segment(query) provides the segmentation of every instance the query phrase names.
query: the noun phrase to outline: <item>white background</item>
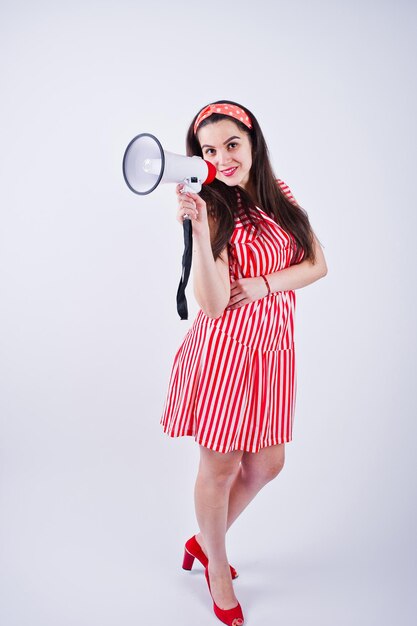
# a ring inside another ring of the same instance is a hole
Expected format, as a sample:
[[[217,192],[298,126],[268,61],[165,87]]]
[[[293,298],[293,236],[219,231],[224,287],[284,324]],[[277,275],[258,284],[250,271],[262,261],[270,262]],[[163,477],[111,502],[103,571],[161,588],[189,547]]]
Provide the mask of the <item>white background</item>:
[[[229,556],[241,575],[234,585],[249,624],[386,626],[414,624],[416,571],[415,368],[416,93],[415,66],[417,33],[414,1],[246,1],[221,3],[117,1],[27,2],[2,1],[0,17],[1,112],[0,195],[0,245],[1,577],[0,620],[4,626],[216,624],[201,567],[189,574],[181,569],[183,542],[197,530],[192,497],[199,451],[192,438],[169,439],[159,425],[172,359],[198,308],[188,285],[189,321],[180,321],[174,303],[181,272],[182,230],[176,219],[175,185],[161,185],[151,196],[139,197],[129,191],[122,178],[121,161],[126,144],[139,132],[154,132],[168,151],[184,153],[186,128],[197,111],[208,102],[222,98],[238,101],[256,114],[267,139],[276,175],[285,181],[306,211],[323,246],[329,270],[325,279],[297,291],[296,333],[298,390],[293,442],[288,445],[284,472],[261,492],[228,534]]]

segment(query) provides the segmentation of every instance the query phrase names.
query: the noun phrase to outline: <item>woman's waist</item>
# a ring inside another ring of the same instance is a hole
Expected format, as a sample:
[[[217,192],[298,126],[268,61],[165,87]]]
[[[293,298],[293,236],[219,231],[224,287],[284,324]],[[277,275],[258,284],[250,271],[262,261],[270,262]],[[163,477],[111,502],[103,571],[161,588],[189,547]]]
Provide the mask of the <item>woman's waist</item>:
[[[201,324],[218,330],[245,345],[265,349],[278,349],[291,347],[294,340],[293,333],[294,329],[295,295],[294,291],[287,291],[283,292],[276,292],[257,300],[231,310],[225,310],[222,315],[217,318],[209,318],[200,308],[195,321],[196,326]]]

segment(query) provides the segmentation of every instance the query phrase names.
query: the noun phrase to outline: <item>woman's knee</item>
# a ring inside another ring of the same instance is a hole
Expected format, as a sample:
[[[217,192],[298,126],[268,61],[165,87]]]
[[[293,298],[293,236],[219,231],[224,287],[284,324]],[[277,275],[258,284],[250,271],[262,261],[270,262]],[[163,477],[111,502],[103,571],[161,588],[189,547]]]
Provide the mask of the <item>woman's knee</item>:
[[[263,449],[256,453],[249,453],[245,454],[242,460],[242,467],[246,478],[251,482],[262,485],[266,484],[276,478],[283,469],[285,461],[284,444],[281,444],[273,449]]]
[[[267,466],[265,470],[265,477],[268,482],[273,479],[277,477],[282,470],[284,466],[285,461],[285,457],[283,456],[270,462]]]
[[[239,470],[240,463],[243,453],[240,451],[236,451],[224,454],[220,453],[201,447],[199,472],[204,477],[219,485],[227,485],[233,482]]]

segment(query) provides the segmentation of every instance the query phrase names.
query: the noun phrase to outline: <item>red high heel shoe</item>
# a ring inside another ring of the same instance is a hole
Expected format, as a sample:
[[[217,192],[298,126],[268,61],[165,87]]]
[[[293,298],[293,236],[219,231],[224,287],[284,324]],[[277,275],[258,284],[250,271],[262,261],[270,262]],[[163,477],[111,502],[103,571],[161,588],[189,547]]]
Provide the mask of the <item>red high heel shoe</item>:
[[[185,545],[183,563],[182,567],[186,570],[191,570],[196,557],[200,561],[204,568],[207,568],[208,564],[208,560],[200,545],[197,541],[195,535],[187,541]],[[237,578],[238,574],[234,568],[230,566],[231,575],[233,579]]]
[[[239,602],[237,606],[230,609],[225,610],[218,607],[214,601],[211,591],[210,583],[209,579],[208,568],[205,569],[205,574],[210,593],[213,600],[213,608],[214,612],[218,619],[228,626],[242,626],[244,622],[243,613]]]

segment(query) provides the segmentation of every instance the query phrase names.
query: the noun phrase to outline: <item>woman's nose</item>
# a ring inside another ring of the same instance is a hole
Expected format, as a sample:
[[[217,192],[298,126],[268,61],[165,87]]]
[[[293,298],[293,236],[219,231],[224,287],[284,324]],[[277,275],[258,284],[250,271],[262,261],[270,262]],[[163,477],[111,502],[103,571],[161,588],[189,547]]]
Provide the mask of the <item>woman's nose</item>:
[[[217,164],[220,166],[228,164],[231,160],[231,156],[229,152],[220,150],[217,153]]]

